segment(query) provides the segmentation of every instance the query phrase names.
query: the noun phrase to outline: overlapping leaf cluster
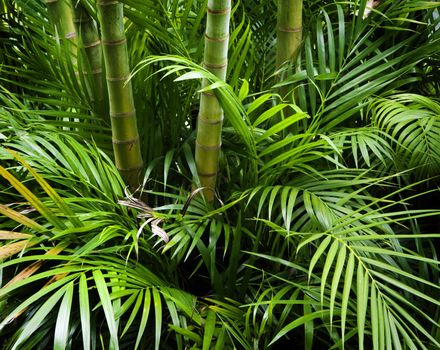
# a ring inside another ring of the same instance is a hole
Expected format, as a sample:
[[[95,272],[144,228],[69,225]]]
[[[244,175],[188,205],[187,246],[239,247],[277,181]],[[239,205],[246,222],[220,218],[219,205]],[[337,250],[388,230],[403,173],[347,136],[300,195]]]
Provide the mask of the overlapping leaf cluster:
[[[438,174],[440,166],[440,104],[438,97],[439,2],[385,0],[365,18],[366,1],[308,1],[304,3],[304,42],[296,64],[276,70],[276,2],[235,1],[233,5],[227,83],[221,82],[200,66],[207,1],[147,0],[124,0],[125,24],[142,148],[146,164],[141,188],[130,194],[112,163],[109,126],[95,111],[86,76],[66,55],[66,48],[48,22],[44,1],[1,1],[0,190],[0,349],[119,349],[264,349],[268,348],[433,349],[440,347],[440,304]],[[203,78],[214,88],[226,114],[218,188],[213,206],[205,204],[198,188],[194,156],[194,121],[197,113],[199,80]],[[84,8],[96,19],[95,1],[83,0]],[[290,92],[283,100],[276,94],[281,90]]]

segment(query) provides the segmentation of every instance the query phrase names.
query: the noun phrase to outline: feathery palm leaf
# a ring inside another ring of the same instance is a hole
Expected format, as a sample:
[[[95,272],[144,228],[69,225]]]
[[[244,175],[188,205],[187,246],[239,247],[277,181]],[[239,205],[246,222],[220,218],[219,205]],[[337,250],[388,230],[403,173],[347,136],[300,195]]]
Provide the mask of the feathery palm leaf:
[[[397,155],[396,163],[409,169],[416,168],[415,171],[419,178],[425,178],[439,174],[440,169],[440,104],[433,100],[423,96],[414,94],[401,94],[391,96],[377,101],[373,106],[371,116],[372,121],[381,130],[389,135],[395,142],[395,147]]]

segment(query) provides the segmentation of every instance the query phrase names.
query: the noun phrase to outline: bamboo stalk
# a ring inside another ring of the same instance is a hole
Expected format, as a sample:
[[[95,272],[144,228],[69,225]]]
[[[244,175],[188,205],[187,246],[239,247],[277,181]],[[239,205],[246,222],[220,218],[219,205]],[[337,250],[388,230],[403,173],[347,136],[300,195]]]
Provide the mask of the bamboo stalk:
[[[77,52],[76,43],[77,35],[75,29],[73,18],[73,11],[70,0],[46,0],[46,3],[48,10],[50,18],[57,32],[60,37],[67,40],[70,44],[70,50],[72,55],[72,59],[74,62]]]
[[[279,0],[278,7],[278,20],[277,53],[277,67],[280,68],[285,62],[293,62],[296,58],[301,44],[303,27],[302,26],[302,18],[303,0]]]
[[[99,0],[97,5],[101,28],[104,59],[109,100],[113,147],[116,165],[123,178],[130,187],[135,188],[139,185],[139,175],[143,166],[134,102],[131,83],[129,79],[130,70],[128,56],[123,17],[123,6],[121,2],[112,0]]]
[[[221,146],[221,137],[222,125],[224,114],[219,102],[215,95],[212,91],[208,91],[201,94],[200,108],[198,117],[195,153],[195,159],[199,178],[202,186],[210,189],[204,191],[205,197],[210,203],[214,200],[214,192],[217,177],[219,158]],[[205,36],[204,65],[207,69],[221,79],[225,80],[226,76],[228,57],[229,25],[231,8],[231,0],[208,0],[207,23]],[[203,81],[201,86],[205,87],[210,83]]]
[[[80,43],[84,50],[85,56],[83,60],[84,62],[83,66],[84,68],[83,74],[91,78],[87,80],[89,84],[90,94],[94,111],[103,119],[109,123],[108,107],[105,82],[103,75],[103,66],[102,47],[101,42],[95,22],[86,10],[82,4],[78,2],[75,6],[75,17],[74,21],[76,25],[76,29],[80,39]]]

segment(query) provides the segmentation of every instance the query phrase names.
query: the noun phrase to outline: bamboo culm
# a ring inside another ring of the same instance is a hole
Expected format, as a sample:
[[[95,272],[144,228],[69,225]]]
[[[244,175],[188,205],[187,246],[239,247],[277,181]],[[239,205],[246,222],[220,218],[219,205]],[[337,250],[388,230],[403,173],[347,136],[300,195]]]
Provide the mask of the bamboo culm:
[[[72,62],[75,63],[76,56],[77,52],[76,42],[77,36],[74,23],[74,18],[72,5],[70,0],[46,0],[46,3],[51,21],[56,29],[56,31],[61,38],[67,40],[69,43],[69,48],[71,55]]]
[[[109,97],[110,116],[112,131],[112,140],[116,166],[126,183],[132,188],[137,188],[139,184],[139,176],[143,166],[143,162],[140,149],[140,143],[137,125],[136,114],[131,83],[129,79],[130,71],[124,25],[123,14],[123,5],[119,1],[109,0],[98,0],[97,4],[98,12],[101,28],[103,49],[108,93]]]
[[[203,192],[208,202],[212,202],[214,198],[214,194],[219,164],[219,158],[221,146],[221,137],[224,114],[219,102],[212,90],[201,93],[200,107],[197,125],[197,131],[195,151],[195,158],[198,174],[202,187],[209,188]],[[208,0],[207,23],[205,35],[204,66],[207,69],[220,79],[225,81],[228,60],[229,25],[231,9],[231,0]],[[204,80],[201,85],[205,87],[210,83]]]
[[[278,69],[282,68],[285,64],[293,65],[298,55],[302,40],[302,33],[303,29],[302,22],[303,0],[278,0],[277,29],[277,57],[276,64]],[[288,86],[283,86],[279,92],[283,99],[292,88]],[[280,74],[280,81],[282,81],[291,69],[287,69],[284,73]]]
[[[302,30],[303,32],[302,22],[303,0],[278,0],[278,17],[277,40],[277,66],[278,68],[287,62],[292,62],[295,60],[302,42]]]
[[[89,85],[89,91],[92,102],[94,112],[104,120],[110,123],[108,112],[108,103],[105,80],[103,74],[103,63],[102,46],[97,27],[95,22],[80,2],[75,5],[75,17],[74,21],[76,25],[76,29],[85,55],[82,66],[84,67],[83,74],[88,77],[87,81]]]

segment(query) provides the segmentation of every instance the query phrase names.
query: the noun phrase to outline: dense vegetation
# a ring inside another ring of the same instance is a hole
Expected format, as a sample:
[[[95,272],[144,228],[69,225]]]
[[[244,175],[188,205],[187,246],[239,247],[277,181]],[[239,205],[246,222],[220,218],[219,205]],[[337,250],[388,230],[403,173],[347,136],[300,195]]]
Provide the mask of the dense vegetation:
[[[343,349],[440,349],[439,191],[440,151],[440,2],[411,0],[353,1],[321,0],[240,1],[216,0],[54,0],[1,0],[0,31],[0,349]]]

